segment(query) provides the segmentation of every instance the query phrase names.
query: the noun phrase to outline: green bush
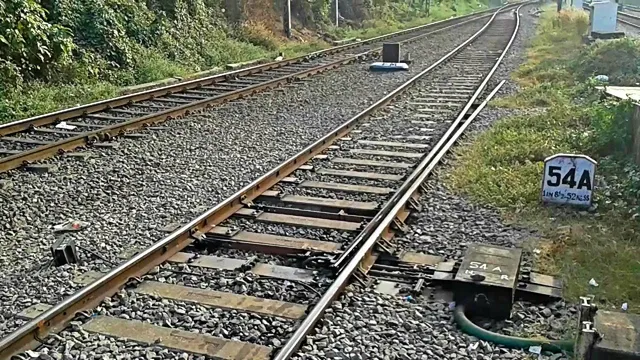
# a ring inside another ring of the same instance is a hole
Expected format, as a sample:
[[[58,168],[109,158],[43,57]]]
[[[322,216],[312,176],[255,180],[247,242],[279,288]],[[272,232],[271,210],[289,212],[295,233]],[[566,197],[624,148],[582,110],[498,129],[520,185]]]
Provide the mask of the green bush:
[[[155,14],[147,9],[144,1],[136,0],[48,0],[47,7],[50,12],[50,19],[72,30],[75,43],[83,48],[88,49],[100,54],[115,67],[129,68],[134,62],[134,52],[137,45],[152,45],[162,28],[162,19],[157,19]]]
[[[623,156],[629,153],[632,143],[632,132],[629,120],[631,112],[634,106],[629,102],[605,101],[603,102],[594,104],[587,109],[583,115],[588,126],[586,134],[581,137],[583,140],[576,143],[576,147],[589,154],[597,158],[604,157],[612,155],[617,156]]]
[[[47,78],[54,69],[61,63],[69,60],[70,52],[73,48],[70,31],[62,26],[49,24],[46,20],[46,11],[36,0],[2,0],[0,4],[0,73],[3,77],[3,87],[15,85],[23,78],[31,79],[36,78]],[[6,79],[12,82],[8,85]]]
[[[640,82],[640,41],[632,38],[621,39],[599,42],[584,49],[571,64],[570,68],[575,75],[580,80],[584,80],[596,75],[607,75],[609,78],[609,83],[619,85],[634,85]]]

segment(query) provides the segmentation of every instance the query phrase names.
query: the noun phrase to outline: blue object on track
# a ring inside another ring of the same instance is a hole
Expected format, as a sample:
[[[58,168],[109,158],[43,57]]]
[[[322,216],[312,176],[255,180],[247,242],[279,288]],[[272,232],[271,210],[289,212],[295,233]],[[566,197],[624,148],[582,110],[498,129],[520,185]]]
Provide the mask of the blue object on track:
[[[376,62],[370,65],[370,70],[373,71],[406,71],[410,68],[409,67],[406,63],[390,63],[380,62]]]

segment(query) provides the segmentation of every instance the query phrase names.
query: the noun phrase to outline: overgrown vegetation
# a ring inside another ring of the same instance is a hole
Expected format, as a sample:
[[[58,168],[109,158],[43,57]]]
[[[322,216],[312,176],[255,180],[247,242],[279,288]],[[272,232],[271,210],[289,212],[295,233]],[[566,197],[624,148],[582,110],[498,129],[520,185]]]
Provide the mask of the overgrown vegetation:
[[[320,49],[329,45],[312,36],[306,36],[306,41],[289,41],[280,34],[280,11],[283,0],[245,0],[239,1],[197,0],[0,0],[0,77],[0,123],[36,115],[117,95],[119,88],[192,73],[230,63],[275,56],[280,50],[289,57]],[[314,0],[306,2],[294,2],[293,15],[297,23],[330,32],[364,38],[478,9],[481,5],[475,0],[443,0],[434,3],[430,17],[426,17],[422,5],[393,0],[377,0],[370,3],[356,0],[341,1],[342,14],[351,26],[337,30],[332,28],[332,0]],[[235,11],[247,14],[231,14]]]
[[[605,304],[618,308],[627,301],[632,311],[640,312],[640,283],[637,279],[640,269],[639,207],[640,183],[640,169],[633,163],[630,118],[633,105],[605,98],[595,87],[594,75],[608,75],[612,84],[634,84],[638,75],[640,42],[629,39],[601,42],[586,47],[581,39],[587,28],[587,16],[580,12],[565,11],[559,14],[549,9],[543,15],[525,63],[515,74],[515,79],[522,87],[522,91],[515,96],[497,101],[496,105],[530,110],[523,115],[500,120],[494,127],[479,136],[474,144],[459,151],[456,166],[448,181],[454,189],[484,203],[499,207],[510,220],[541,230],[543,240],[530,244],[542,250],[536,265],[545,271],[560,274],[565,280],[566,294],[574,299],[584,294],[596,294]],[[598,161],[595,209],[589,210],[543,206],[540,202],[540,181],[545,157],[558,153],[579,153],[588,155]],[[599,283],[598,288],[587,285],[591,277]]]
[[[392,32],[425,24],[431,22],[469,13],[483,9],[487,7],[484,1],[478,0],[473,0],[469,1],[450,1],[433,2],[426,17],[423,7],[410,6],[408,2],[383,2],[378,6],[374,7],[372,11],[372,18],[364,21],[357,27],[344,27],[337,29],[333,27],[328,27],[330,33],[337,37],[344,38],[359,38],[366,39]]]

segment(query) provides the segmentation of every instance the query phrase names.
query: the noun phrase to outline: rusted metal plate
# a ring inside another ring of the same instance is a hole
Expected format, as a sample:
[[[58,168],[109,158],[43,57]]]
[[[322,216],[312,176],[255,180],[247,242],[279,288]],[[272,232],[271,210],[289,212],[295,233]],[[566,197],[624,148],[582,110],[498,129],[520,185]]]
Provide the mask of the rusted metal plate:
[[[377,161],[361,159],[343,158],[333,158],[332,162],[345,164],[367,166],[378,167],[401,168],[409,168],[413,166],[413,164],[407,163],[395,162]]]
[[[329,190],[347,192],[364,193],[368,193],[384,195],[394,192],[394,190],[389,188],[376,187],[372,186],[357,185],[337,183],[331,183],[312,181],[305,181],[299,185],[300,187],[313,188],[317,188]]]
[[[312,282],[314,279],[314,271],[312,270],[295,268],[296,267],[291,267],[275,265],[260,263],[250,270],[255,274],[265,276],[287,280],[306,282]]]
[[[413,117],[424,120],[427,119],[435,119],[439,121],[440,122],[442,122],[442,116],[439,114],[414,114]]]
[[[436,267],[436,271],[447,272],[453,272],[456,265],[456,262],[454,261],[445,261],[447,262],[442,262],[438,263]]]
[[[421,96],[428,96],[428,98],[417,98],[413,100],[418,101],[429,101],[429,99],[436,99],[457,98],[470,98],[468,97],[470,96],[461,94],[453,93],[423,93],[425,94],[421,94]]]
[[[371,211],[376,210],[379,204],[376,202],[364,202],[325,198],[291,195],[286,195],[280,200],[283,202],[292,204],[296,204],[331,208],[348,210]]]
[[[100,278],[105,275],[105,273],[94,271],[89,271],[75,277],[73,280],[76,283],[83,285],[88,285],[92,283],[96,280]]]
[[[195,254],[188,253],[184,252],[179,252],[174,255],[168,259],[169,262],[178,263],[184,263],[188,262],[191,258],[195,256]]]
[[[259,221],[305,227],[334,229],[348,231],[357,231],[360,227],[360,223],[326,219],[301,216],[270,213],[262,213],[255,219]]]
[[[594,319],[594,327],[601,337],[594,347],[592,356],[591,358],[595,360],[616,359],[636,359],[640,358],[640,316],[633,314],[598,310]]]
[[[245,217],[253,218],[259,215],[261,212],[257,210],[249,208],[240,208],[236,213],[235,211],[234,216]]]
[[[435,271],[433,275],[432,274],[432,279],[435,280],[445,281],[449,281],[454,279],[454,274],[449,272]]]
[[[197,333],[158,326],[133,320],[127,320],[106,316],[98,316],[82,326],[86,331],[118,338],[124,338],[145,344],[161,346],[171,349],[195,354],[199,354],[222,360],[268,360],[272,349],[266,346],[225,339]]]
[[[19,150],[14,150],[0,149],[0,154],[5,155],[13,155],[21,153],[21,151]]]
[[[505,248],[475,243],[470,245],[459,269],[455,277],[456,280],[513,289],[517,280],[518,271],[522,253],[522,249],[510,248]],[[472,276],[477,274],[484,276],[484,280],[478,282],[471,279]]]
[[[396,152],[380,150],[360,149],[351,149],[350,152],[355,154],[388,157],[415,158],[413,159],[421,158],[424,154],[420,153],[408,152]]]
[[[246,263],[246,260],[220,257],[214,256],[210,256],[206,255],[194,259],[189,265],[194,266],[224,270],[234,270],[242,266]],[[193,258],[194,254],[179,252],[169,259],[170,262],[181,263],[185,263],[189,261],[189,259]]]
[[[395,142],[384,141],[362,140],[358,140],[358,143],[366,145],[382,146],[393,147],[400,147],[418,149],[424,149],[429,148],[430,145],[426,144],[409,143]]]
[[[454,112],[451,110],[446,109],[426,108],[419,108],[421,109],[417,109],[417,111],[425,113],[438,114],[449,114]]]
[[[46,311],[50,309],[52,306],[47,304],[41,303],[37,304],[35,304],[25,309],[16,315],[16,317],[26,320],[30,320],[35,318]]]
[[[382,280],[380,280],[374,289],[378,292],[384,294],[392,295],[396,295],[400,292],[400,288],[398,283],[390,281]]]
[[[293,249],[327,252],[335,252],[340,249],[341,245],[336,243],[299,238],[250,232],[246,231],[240,231],[229,238],[231,241],[239,241],[251,244],[282,247]],[[212,229],[209,234],[224,236],[228,235],[229,228],[219,226]]]
[[[562,289],[560,288],[551,287],[534,284],[528,283],[522,283],[518,285],[517,292],[519,295],[523,295],[532,296],[532,295],[537,296],[541,295],[547,298],[554,298],[558,299],[562,298]]]
[[[461,104],[465,103],[465,100],[462,99],[455,102],[451,102],[454,101],[450,99],[446,101],[448,102],[434,102],[436,101],[428,102],[410,102],[407,104],[411,105],[420,106],[443,106],[456,107],[460,105]]]
[[[432,138],[432,136],[420,135],[406,135],[408,136],[400,135],[395,135],[391,137],[394,138],[404,139],[415,140],[428,140]]]
[[[136,246],[133,246],[126,248],[121,252],[118,254],[118,258],[123,259],[129,259],[136,255],[136,254],[141,251],[145,249],[144,248]]]
[[[176,230],[182,226],[182,223],[178,222],[172,222],[157,229],[162,232],[170,233]]]
[[[342,170],[336,169],[322,168],[317,171],[318,174],[334,176],[338,176],[355,178],[359,178],[376,180],[380,180],[399,181],[404,177],[402,175],[388,174],[368,172],[354,171]]]
[[[414,252],[403,252],[399,257],[400,260],[404,262],[417,264],[424,265],[434,266],[443,261],[441,256],[435,256],[427,254]]]
[[[280,197],[280,191],[274,190],[267,190],[261,194],[261,196],[268,197]]]
[[[551,276],[539,273],[531,272],[529,278],[530,283],[539,285],[557,288],[562,288],[562,283],[561,279]]]
[[[314,274],[313,270],[301,269],[298,268],[259,263],[250,271],[259,275],[282,279],[295,281],[310,282],[314,280]],[[235,270],[246,264],[247,259],[239,259],[225,258],[206,255],[193,260],[189,265],[190,266],[209,268],[224,270]],[[181,263],[187,263],[195,254],[180,252],[169,259],[170,262]]]
[[[28,138],[22,138],[7,136],[5,136],[0,138],[0,140],[9,142],[13,142],[29,144],[36,145],[46,145],[51,143],[52,142],[40,140]]]
[[[307,306],[274,300],[217,291],[150,281],[145,281],[133,290],[138,293],[161,297],[174,300],[205,305],[220,308],[280,317],[284,318],[297,319],[304,317]]]

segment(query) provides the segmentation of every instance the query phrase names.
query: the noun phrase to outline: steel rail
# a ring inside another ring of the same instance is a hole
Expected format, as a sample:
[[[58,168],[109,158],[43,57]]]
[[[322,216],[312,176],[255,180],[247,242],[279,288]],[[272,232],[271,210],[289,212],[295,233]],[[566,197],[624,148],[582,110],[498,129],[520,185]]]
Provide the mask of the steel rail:
[[[37,347],[42,339],[49,333],[61,330],[78,312],[94,308],[105,298],[114,294],[131,279],[143,275],[192,243],[195,239],[199,239],[216,225],[229,217],[283,179],[313,157],[329,147],[333,142],[347,134],[361,120],[392,100],[400,91],[396,91],[384,97],[368,108],[339,126],[329,133],[217,205],[144,250],[98,279],[44,312],[4,338],[0,339],[0,359],[7,359],[16,354]],[[496,10],[491,19],[506,8],[514,5],[507,5]]]
[[[624,16],[638,20],[640,20],[640,16],[636,15],[635,15],[621,11],[618,11],[618,14]]]
[[[631,22],[620,18],[622,16],[634,19],[640,21],[640,16],[634,15],[620,11],[618,13],[619,16],[617,20],[619,22],[632,27],[636,28],[640,28],[640,24]]]
[[[298,79],[338,67],[356,60],[371,53],[379,51],[379,47],[364,52],[339,59],[329,63],[266,81],[261,83],[208,98],[196,101],[166,110],[135,118],[95,130],[89,131],[12,155],[0,158],[0,173],[8,171],[19,167],[26,163],[42,159],[92,143],[100,139],[118,136],[126,130],[140,127],[146,124],[155,123],[187,114],[192,111],[236,99]],[[415,41],[425,36],[434,34],[478,20],[488,15],[459,22],[401,41],[401,43]],[[508,5],[497,10],[502,11],[507,8],[516,5]],[[29,127],[35,123],[25,124],[20,125]],[[34,120],[37,124],[42,120]],[[2,126],[0,126],[0,136],[2,131]]]
[[[410,33],[448,23],[475,17],[487,13],[479,18],[486,16],[496,9],[485,9],[461,16],[434,22],[352,43],[337,46],[288,59],[261,64],[246,68],[186,81],[157,88],[120,96],[115,98],[103,100],[79,106],[8,123],[0,124],[0,135],[8,134],[26,130],[31,126],[40,126],[67,119],[101,111],[105,111],[113,107],[127,105],[137,101],[150,100],[156,97],[169,95],[176,92],[192,89],[203,85],[226,80],[239,76],[243,76],[278,68],[310,59],[337,53],[360,46],[366,45],[390,38]]]
[[[523,4],[516,9],[516,24],[510,40],[495,64],[456,120],[438,143],[422,161],[412,175],[403,185],[392,199],[396,199],[392,208],[377,225],[373,232],[367,237],[365,242],[358,248],[356,253],[339,273],[337,278],[310,312],[290,339],[276,355],[273,360],[286,360],[293,356],[307,335],[313,328],[324,312],[347,284],[352,275],[359,266],[361,262],[393,222],[397,213],[401,212],[409,200],[419,188],[424,181],[431,173],[434,168],[453,145],[471,122],[487,104],[488,100],[494,96],[504,83],[504,80],[495,88],[484,102],[473,112],[471,116],[455,133],[453,137],[449,137],[458,127],[463,117],[486,86],[514,41],[520,26],[519,11]]]

